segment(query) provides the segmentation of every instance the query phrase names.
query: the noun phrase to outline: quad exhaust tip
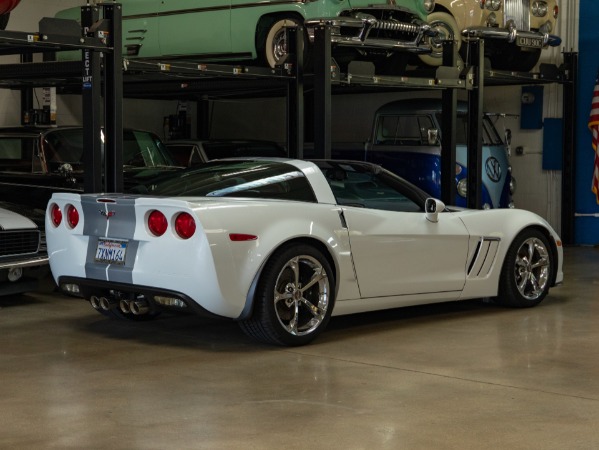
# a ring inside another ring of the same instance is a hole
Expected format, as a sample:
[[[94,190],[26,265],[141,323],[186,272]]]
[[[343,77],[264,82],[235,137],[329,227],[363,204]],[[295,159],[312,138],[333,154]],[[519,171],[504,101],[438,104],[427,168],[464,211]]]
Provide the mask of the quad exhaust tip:
[[[120,301],[116,299],[102,296],[103,297],[93,296],[90,297],[90,304],[95,310],[102,311],[100,310],[108,311],[118,307],[123,314],[143,315],[150,312],[150,306],[147,300],[143,299],[131,300],[122,299]]]

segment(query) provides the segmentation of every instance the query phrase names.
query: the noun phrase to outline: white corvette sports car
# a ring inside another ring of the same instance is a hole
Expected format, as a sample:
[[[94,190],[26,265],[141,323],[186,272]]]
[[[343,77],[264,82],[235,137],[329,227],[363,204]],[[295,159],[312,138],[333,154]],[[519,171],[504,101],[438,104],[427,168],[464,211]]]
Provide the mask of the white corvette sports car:
[[[113,317],[133,319],[153,317],[165,309],[235,318],[247,334],[262,341],[283,345],[301,345],[313,340],[326,326],[331,316],[419,304],[494,296],[497,303],[519,307],[534,306],[544,299],[550,287],[563,282],[561,240],[547,222],[531,212],[520,210],[451,210],[416,187],[380,167],[366,163],[346,161],[306,161],[279,159],[237,159],[217,161],[156,180],[138,195],[54,193],[46,211],[46,230],[50,264],[55,280],[64,292],[85,297],[97,311]]]

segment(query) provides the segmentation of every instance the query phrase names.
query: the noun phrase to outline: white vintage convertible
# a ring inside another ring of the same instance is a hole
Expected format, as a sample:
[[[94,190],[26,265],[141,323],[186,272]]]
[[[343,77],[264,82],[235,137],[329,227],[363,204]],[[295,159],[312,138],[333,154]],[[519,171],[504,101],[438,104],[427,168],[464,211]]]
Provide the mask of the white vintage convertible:
[[[47,207],[46,228],[50,264],[55,280],[65,293],[82,296],[99,312],[112,317],[135,319],[154,317],[163,309],[226,317],[236,320],[247,334],[259,340],[280,345],[307,344],[323,331],[331,316],[404,306],[493,296],[498,304],[520,307],[535,306],[545,298],[550,287],[562,282],[562,241],[546,221],[531,212],[520,210],[452,210],[411,184],[380,167],[367,163],[347,161],[306,161],[279,159],[239,159],[214,161],[198,168],[168,175],[140,189],[140,195],[55,193]]]

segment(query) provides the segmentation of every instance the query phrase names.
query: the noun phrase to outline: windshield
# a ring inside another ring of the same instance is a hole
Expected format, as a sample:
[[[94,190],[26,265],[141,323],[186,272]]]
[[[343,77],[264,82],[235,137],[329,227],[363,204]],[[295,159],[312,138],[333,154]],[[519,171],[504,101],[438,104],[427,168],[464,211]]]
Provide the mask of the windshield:
[[[252,157],[256,156],[265,157],[287,157],[285,150],[276,144],[267,142],[205,142],[202,146],[206,155],[208,160],[235,157]]]
[[[168,174],[160,177],[137,190],[144,190],[155,195],[173,196],[242,197],[269,198],[315,202],[316,198],[308,181],[301,170],[289,164],[261,161],[217,161],[204,164],[199,168]]]
[[[167,149],[157,136],[145,131],[129,130],[123,130],[123,162],[124,166],[147,167],[172,166],[175,165]],[[73,128],[53,131],[46,134],[45,139],[47,161],[51,163],[60,163],[81,164],[83,159],[83,128]]]
[[[124,165],[140,167],[174,166],[175,164],[169,152],[162,142],[157,136],[147,132],[141,131],[125,130],[123,134],[123,161]]]

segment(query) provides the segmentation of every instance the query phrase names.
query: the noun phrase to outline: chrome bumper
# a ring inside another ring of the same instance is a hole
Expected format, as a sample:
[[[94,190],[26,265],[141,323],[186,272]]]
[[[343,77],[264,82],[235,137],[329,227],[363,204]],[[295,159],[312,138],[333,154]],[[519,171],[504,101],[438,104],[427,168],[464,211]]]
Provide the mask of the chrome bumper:
[[[374,18],[337,17],[333,18],[312,19],[305,22],[310,42],[314,43],[314,28],[320,26],[331,26],[331,41],[334,45],[352,47],[405,51],[413,53],[431,53],[431,46],[425,42],[425,36],[436,36],[437,32],[432,30],[428,24],[415,25],[417,24],[386,21],[380,21]],[[372,30],[404,32],[415,35],[413,39],[404,41],[389,38],[369,37]],[[356,30],[354,35],[342,35],[340,31],[342,27]]]
[[[26,259],[16,259],[0,262],[0,269],[20,268],[33,267],[38,266],[47,265],[49,260],[47,254],[42,256],[37,256]]]
[[[562,41],[560,37],[546,33],[527,31],[522,31],[514,29],[504,28],[482,27],[471,27],[463,30],[461,34],[465,37],[475,37],[487,39],[493,39],[504,40],[515,44],[519,38],[527,40],[541,40],[542,44],[542,47],[553,46],[551,47],[559,46]]]

